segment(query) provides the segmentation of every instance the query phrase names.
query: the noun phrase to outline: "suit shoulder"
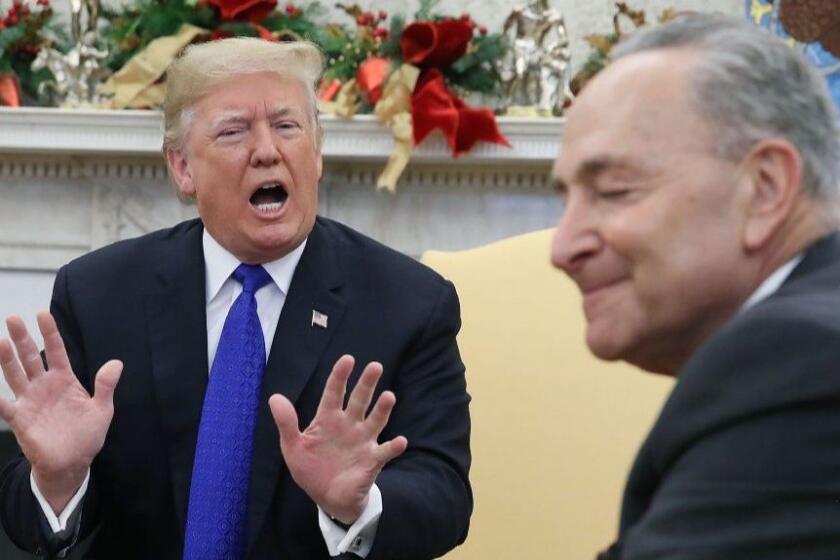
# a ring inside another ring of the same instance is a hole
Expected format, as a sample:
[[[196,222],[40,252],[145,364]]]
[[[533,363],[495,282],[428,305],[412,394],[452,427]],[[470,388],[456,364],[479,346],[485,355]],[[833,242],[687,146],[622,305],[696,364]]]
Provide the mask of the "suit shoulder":
[[[346,269],[351,267],[356,268],[363,266],[375,274],[384,274],[394,282],[410,280],[412,284],[419,283],[428,283],[435,286],[452,285],[449,281],[445,280],[441,275],[424,264],[361,233],[345,225],[319,216],[318,221],[323,227],[325,232],[332,240]]]
[[[157,262],[162,246],[168,242],[182,240],[195,235],[200,239],[202,228],[200,220],[195,219],[183,222],[169,228],[159,230],[134,238],[118,241],[92,251],[69,262],[64,268],[75,274],[94,273],[102,274],[106,272],[133,274],[139,271],[147,270]]]
[[[840,306],[840,289],[780,292],[768,298],[735,318],[708,341],[697,353],[699,357],[730,353],[749,356],[753,354],[768,355],[787,353],[802,346],[812,346],[831,343],[836,348],[840,349],[840,316],[836,311]],[[790,357],[800,360],[817,359],[822,356],[804,356],[800,355]],[[840,350],[835,351],[840,355]]]

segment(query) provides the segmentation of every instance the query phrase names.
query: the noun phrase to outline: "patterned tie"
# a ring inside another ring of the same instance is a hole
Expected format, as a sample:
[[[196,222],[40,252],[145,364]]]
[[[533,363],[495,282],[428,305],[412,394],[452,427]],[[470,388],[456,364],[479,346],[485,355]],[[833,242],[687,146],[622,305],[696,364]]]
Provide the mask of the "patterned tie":
[[[248,495],[251,471],[254,429],[256,421],[259,394],[266,361],[264,339],[257,313],[256,291],[272,280],[261,266],[241,264],[231,275],[244,287],[227,314],[211,370],[202,411],[191,483],[186,529],[184,560],[242,560],[245,554]]]

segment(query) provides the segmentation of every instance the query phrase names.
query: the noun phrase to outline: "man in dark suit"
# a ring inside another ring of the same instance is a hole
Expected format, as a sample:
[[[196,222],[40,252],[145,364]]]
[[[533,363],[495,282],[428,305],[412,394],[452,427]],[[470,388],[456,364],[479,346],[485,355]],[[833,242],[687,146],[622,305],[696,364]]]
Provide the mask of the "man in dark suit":
[[[624,496],[618,541],[599,557],[605,560],[794,559],[840,559],[840,246],[835,209],[840,178],[840,130],[823,79],[784,43],[744,23],[708,15],[687,16],[620,43],[610,66],[584,89],[569,115],[554,175],[565,205],[553,245],[553,262],[579,284],[587,323],[586,342],[594,354],[606,360],[623,359],[649,371],[677,376],[677,383],[634,463]]]
[[[0,403],[0,414],[14,430],[23,454],[0,474],[0,515],[5,530],[19,547],[44,555],[60,555],[91,534],[89,558],[311,559],[338,556],[369,558],[433,558],[465,540],[471,508],[468,397],[455,337],[460,325],[457,297],[451,284],[419,264],[335,222],[316,217],[317,183],[321,174],[320,136],[313,85],[321,69],[320,53],[311,45],[232,39],[192,47],[169,69],[164,148],[171,175],[182,196],[195,199],[201,219],[101,249],[68,264],[57,274],[51,310],[37,317],[45,342],[44,363],[19,317],[7,320],[11,340],[0,340],[0,364],[17,401]]]

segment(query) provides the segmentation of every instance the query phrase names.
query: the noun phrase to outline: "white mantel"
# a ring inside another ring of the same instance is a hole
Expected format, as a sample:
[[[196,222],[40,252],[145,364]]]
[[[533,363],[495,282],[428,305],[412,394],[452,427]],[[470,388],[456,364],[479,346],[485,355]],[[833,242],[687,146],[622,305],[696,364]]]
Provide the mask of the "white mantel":
[[[162,115],[156,111],[122,110],[66,110],[23,107],[16,109],[0,108],[0,154],[66,154],[84,156],[155,156],[161,153]],[[548,164],[556,155],[557,142],[562,126],[562,118],[539,119],[504,117],[499,119],[500,128],[512,144],[511,148],[481,142],[469,153],[454,161],[441,136],[432,136],[413,152],[412,161],[416,163],[437,163],[444,167],[456,163],[499,167],[511,163],[531,165]],[[391,151],[393,142],[390,132],[371,115],[358,115],[351,120],[325,115],[320,118],[325,131],[324,157],[328,160],[383,161]]]

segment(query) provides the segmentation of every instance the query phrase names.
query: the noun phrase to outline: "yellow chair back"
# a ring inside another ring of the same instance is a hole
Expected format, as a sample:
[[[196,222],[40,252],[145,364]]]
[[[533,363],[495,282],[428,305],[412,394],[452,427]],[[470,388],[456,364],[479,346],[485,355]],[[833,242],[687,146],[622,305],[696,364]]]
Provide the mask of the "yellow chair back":
[[[594,358],[584,343],[585,326],[579,292],[571,280],[549,264],[551,229],[510,238],[484,247],[455,253],[427,252],[421,260],[455,283],[461,301],[463,326],[459,338],[471,397],[473,467],[470,473],[476,500],[468,542],[445,557],[450,560],[487,559],[591,559],[614,540],[625,479],[634,456],[671,387],[671,379],[647,374],[625,363],[607,363]]]

